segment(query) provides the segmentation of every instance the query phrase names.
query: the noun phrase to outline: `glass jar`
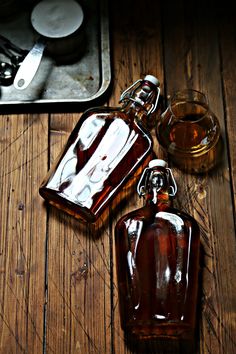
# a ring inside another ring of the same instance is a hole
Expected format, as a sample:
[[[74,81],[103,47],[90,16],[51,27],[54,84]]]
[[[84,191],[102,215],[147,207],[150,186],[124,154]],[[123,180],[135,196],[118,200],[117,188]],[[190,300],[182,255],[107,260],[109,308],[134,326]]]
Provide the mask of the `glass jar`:
[[[175,93],[170,99],[168,107],[161,115],[156,127],[156,132],[157,138],[162,148],[167,151],[172,161],[181,169],[187,172],[196,173],[206,172],[215,166],[221,156],[222,142],[220,132],[220,128],[218,120],[212,111],[210,110],[206,96],[202,93],[198,91],[190,89],[186,89]]]

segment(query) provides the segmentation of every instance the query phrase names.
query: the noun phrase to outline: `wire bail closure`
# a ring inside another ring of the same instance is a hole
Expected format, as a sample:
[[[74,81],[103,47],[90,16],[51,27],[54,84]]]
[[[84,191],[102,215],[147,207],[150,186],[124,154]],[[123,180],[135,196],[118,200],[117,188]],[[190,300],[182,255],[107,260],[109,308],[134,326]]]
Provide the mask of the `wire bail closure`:
[[[153,94],[153,91],[149,92],[151,93],[146,93],[146,95],[145,100],[142,100],[142,97],[137,97],[137,94],[135,97],[135,93],[142,85],[142,83],[146,80],[139,79],[125,90],[121,95],[120,98],[119,103],[126,101],[132,101],[142,106],[147,102],[149,97]],[[148,115],[149,115],[155,111],[158,103],[160,94],[160,90],[159,86],[156,86],[156,99],[154,103],[153,103],[148,111],[146,110]],[[132,97],[133,95],[134,97],[134,98]]]
[[[158,183],[158,178],[161,174],[161,173],[157,171],[153,171],[153,167],[148,167],[146,168],[145,168],[141,176],[137,186],[137,192],[140,197],[144,197],[146,195],[147,191],[147,187],[148,183],[152,176],[153,174],[153,177],[157,177],[156,179],[156,183],[157,193],[162,187],[161,181],[159,178],[159,186]],[[168,176],[169,186],[169,195],[170,197],[174,197],[176,195],[177,191],[177,185],[174,178],[173,174],[170,168],[165,168],[167,172]]]

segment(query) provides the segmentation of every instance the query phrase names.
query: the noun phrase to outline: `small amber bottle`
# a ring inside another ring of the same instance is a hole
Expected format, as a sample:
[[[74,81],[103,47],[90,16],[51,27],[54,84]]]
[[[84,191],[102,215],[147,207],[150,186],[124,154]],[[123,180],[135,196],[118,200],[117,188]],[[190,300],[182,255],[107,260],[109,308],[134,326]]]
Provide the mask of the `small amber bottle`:
[[[149,163],[149,167],[145,169],[138,185],[138,194],[146,196],[146,205],[140,209],[131,212],[121,218],[116,225],[115,232],[117,270],[121,323],[123,329],[138,339],[154,339],[161,338],[194,340],[195,319],[198,285],[199,252],[200,244],[200,234],[197,222],[187,214],[171,207],[170,196],[175,195],[177,188],[171,170],[166,167],[165,160],[153,160]]]

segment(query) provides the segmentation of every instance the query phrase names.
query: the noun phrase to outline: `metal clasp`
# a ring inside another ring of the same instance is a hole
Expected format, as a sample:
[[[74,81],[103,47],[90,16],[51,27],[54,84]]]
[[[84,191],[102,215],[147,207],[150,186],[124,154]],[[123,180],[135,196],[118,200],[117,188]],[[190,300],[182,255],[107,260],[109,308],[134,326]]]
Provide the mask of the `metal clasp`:
[[[133,98],[132,96],[134,96],[137,89],[141,87],[141,83],[144,81],[141,79],[138,80],[130,86],[121,94],[119,102],[120,103],[126,100],[135,102],[142,106],[145,104],[145,101],[143,101],[138,97]],[[157,90],[155,102],[151,104],[151,106],[147,112],[148,116],[149,115],[155,111],[159,100],[160,92],[160,88],[158,87],[156,87],[156,92]],[[152,93],[152,90],[148,95],[149,97]]]
[[[149,170],[150,170],[152,169],[148,167],[144,169],[139,181],[137,185],[137,192],[139,196],[140,197],[144,197],[146,193],[147,176],[148,176],[147,174]],[[145,180],[144,184],[142,184],[144,179],[145,176]]]
[[[147,191],[147,185],[150,178],[151,173],[153,170],[153,168],[150,168],[148,167],[144,169],[139,181],[137,185],[137,192],[140,197],[144,197],[146,195]],[[170,168],[166,168],[167,174],[168,172],[169,190],[169,196],[173,197],[176,195],[177,191],[177,185],[175,181],[174,177]],[[161,184],[157,190],[157,192],[161,189],[162,185]]]
[[[169,180],[169,186],[170,190],[169,192],[169,196],[174,197],[176,195],[177,191],[177,185],[174,177],[172,172],[170,168],[166,168],[167,172],[168,170],[169,178],[168,176]]]

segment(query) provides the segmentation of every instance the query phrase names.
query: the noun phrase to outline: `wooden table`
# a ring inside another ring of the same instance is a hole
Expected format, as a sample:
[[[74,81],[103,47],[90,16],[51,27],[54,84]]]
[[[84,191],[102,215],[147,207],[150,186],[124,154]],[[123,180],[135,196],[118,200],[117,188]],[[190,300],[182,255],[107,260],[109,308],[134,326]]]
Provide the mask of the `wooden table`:
[[[107,210],[107,219],[101,218],[97,225],[85,225],[57,210],[44,204],[38,193],[38,188],[49,167],[60,151],[73,127],[79,119],[81,112],[61,114],[36,113],[32,114],[2,114],[0,121],[0,161],[1,165],[0,190],[1,205],[0,222],[0,353],[53,353],[57,354],[74,353],[90,354],[95,353],[136,353],[141,351],[145,353],[186,353],[185,348],[179,344],[159,346],[154,343],[139,347],[128,338],[126,344],[119,322],[118,304],[114,250],[114,226],[119,216],[143,204],[134,193],[129,197],[126,187]],[[179,89],[192,88],[202,91],[208,96],[210,107],[219,119],[225,145],[222,164],[213,172],[200,176],[189,176],[172,167],[179,187],[175,205],[193,215],[201,226],[201,239],[204,252],[202,274],[200,283],[201,293],[199,304],[195,353],[228,354],[236,353],[235,321],[236,317],[235,254],[236,132],[235,112],[236,108],[236,29],[232,11],[226,6],[221,8],[201,0],[196,3],[179,1],[134,1],[128,10],[128,1],[121,0],[111,7],[112,62],[113,86],[107,105],[116,105],[121,92],[135,80],[149,73],[159,77],[165,105],[168,95]],[[158,156],[164,157],[156,142],[155,149]]]

